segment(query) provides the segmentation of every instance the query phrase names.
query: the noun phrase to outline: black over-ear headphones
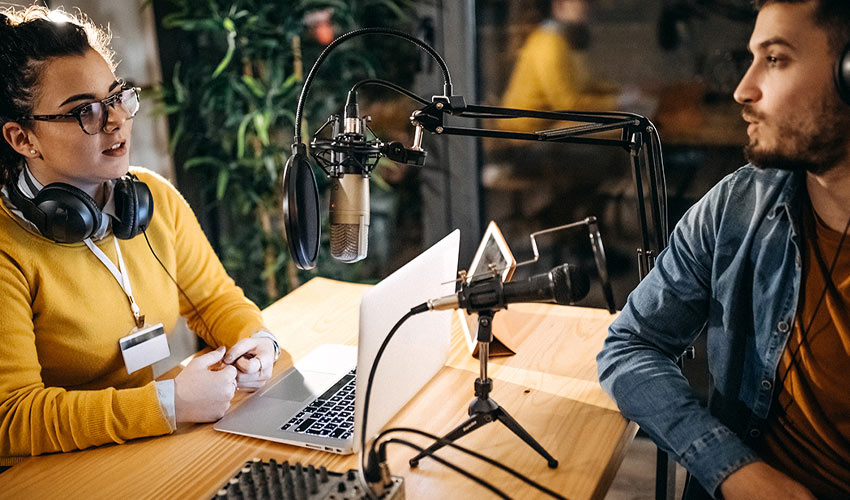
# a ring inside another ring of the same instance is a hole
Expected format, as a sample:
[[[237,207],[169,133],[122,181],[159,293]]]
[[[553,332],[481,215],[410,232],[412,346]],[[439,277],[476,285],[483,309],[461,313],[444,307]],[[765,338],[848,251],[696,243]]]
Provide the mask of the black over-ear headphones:
[[[10,201],[23,213],[27,220],[34,224],[42,235],[58,243],[76,243],[91,237],[100,226],[103,215],[96,203],[87,193],[69,184],[58,182],[49,184],[40,190],[32,200],[27,197],[20,191],[17,178],[10,183],[9,190]],[[127,174],[119,179],[114,187],[114,195],[116,215],[112,224],[113,234],[120,239],[130,239],[144,231],[150,223],[153,213],[153,199],[149,188],[133,174]]]
[[[835,67],[834,78],[838,92],[843,102],[850,105],[850,43],[844,47],[839,56],[837,63]]]

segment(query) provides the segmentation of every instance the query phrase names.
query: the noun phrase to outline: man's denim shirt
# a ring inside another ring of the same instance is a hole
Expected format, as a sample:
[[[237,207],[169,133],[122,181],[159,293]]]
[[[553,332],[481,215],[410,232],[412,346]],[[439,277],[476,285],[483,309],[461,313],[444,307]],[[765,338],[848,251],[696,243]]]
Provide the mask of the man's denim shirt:
[[[617,403],[623,415],[639,424],[661,448],[671,454],[711,493],[719,495],[718,487],[732,472],[759,458],[747,443],[757,440],[771,404],[777,367],[795,317],[801,278],[801,249],[798,227],[800,209],[805,198],[805,175],[748,165],[727,176],[686,213],[674,230],[668,247],[659,254],[655,267],[632,292],[621,315],[612,323],[605,344],[597,359],[600,382]],[[703,408],[675,362],[705,327],[707,335],[707,354],[712,386],[709,409]]]

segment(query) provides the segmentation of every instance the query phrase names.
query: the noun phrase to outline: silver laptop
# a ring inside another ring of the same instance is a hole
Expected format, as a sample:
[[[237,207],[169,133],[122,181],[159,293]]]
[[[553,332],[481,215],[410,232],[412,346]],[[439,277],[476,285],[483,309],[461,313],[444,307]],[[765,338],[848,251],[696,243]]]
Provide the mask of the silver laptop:
[[[456,230],[365,293],[360,304],[358,347],[326,344],[320,346],[224,417],[213,427],[217,430],[337,453],[346,454],[359,451],[360,436],[366,382],[378,349],[394,324],[413,307],[427,300],[454,293],[459,250],[459,230]],[[451,311],[429,311],[409,318],[392,339],[383,353],[373,382],[366,435],[371,439],[445,364],[450,349]]]

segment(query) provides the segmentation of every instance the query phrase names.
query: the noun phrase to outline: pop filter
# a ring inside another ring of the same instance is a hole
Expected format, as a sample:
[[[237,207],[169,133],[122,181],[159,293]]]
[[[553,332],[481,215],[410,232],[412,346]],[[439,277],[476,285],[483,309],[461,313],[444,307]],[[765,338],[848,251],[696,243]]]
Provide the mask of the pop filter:
[[[315,268],[318,256],[320,237],[319,195],[315,177],[310,159],[306,151],[306,146],[300,142],[292,145],[293,152],[285,165],[283,175],[283,200],[282,204],[286,239],[291,254],[297,267],[304,270]]]

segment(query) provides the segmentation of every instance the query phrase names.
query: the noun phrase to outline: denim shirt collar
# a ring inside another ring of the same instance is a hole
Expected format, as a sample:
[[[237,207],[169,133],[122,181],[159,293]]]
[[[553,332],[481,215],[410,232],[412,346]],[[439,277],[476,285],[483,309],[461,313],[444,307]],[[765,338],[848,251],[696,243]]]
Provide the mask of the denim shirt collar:
[[[768,211],[767,218],[771,220],[778,216],[784,214],[788,217],[791,224],[792,236],[797,238],[800,233],[798,216],[806,195],[806,174],[803,172],[793,172],[790,181],[785,183],[780,194],[777,198],[776,204]]]

